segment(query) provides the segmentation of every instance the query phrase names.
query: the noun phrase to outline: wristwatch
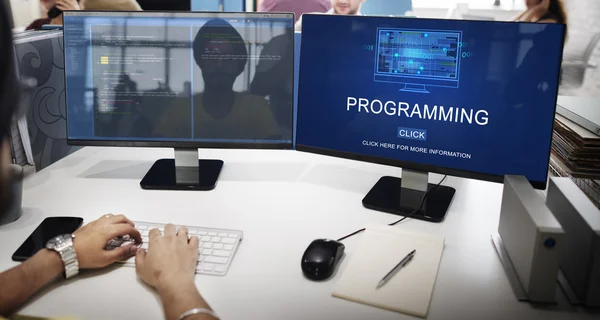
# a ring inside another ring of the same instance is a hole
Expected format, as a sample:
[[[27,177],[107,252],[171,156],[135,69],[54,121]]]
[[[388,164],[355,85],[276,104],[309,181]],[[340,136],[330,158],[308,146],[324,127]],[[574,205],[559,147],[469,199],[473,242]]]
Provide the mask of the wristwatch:
[[[53,238],[48,241],[46,245],[46,249],[52,250],[57,252],[60,256],[65,268],[64,275],[65,278],[68,279],[75,276],[79,273],[79,267],[76,252],[75,252],[73,240],[75,236],[71,234],[64,234]]]

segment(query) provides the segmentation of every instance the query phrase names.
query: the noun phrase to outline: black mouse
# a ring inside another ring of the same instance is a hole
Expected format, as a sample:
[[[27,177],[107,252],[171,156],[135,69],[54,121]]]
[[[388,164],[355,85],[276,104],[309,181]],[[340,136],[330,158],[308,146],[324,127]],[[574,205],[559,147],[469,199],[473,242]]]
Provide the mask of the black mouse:
[[[302,256],[301,267],[304,274],[307,278],[314,280],[322,280],[326,279],[332,275],[344,252],[345,246],[340,242],[328,239],[316,239],[309,245]]]

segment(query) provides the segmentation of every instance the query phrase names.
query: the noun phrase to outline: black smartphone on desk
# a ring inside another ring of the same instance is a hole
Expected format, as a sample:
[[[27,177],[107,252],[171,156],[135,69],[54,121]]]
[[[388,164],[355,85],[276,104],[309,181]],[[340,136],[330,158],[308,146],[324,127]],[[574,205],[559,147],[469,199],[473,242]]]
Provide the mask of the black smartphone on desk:
[[[48,217],[42,221],[42,222],[25,241],[15,252],[12,257],[12,261],[24,261],[26,260],[45,247],[47,242],[54,237],[64,234],[70,234],[77,230],[83,223],[83,218],[77,217]]]

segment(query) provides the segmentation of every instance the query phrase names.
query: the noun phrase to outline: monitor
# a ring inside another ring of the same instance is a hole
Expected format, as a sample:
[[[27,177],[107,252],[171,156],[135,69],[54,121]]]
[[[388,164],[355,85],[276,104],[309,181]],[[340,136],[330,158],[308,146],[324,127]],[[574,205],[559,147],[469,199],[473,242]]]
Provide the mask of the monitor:
[[[413,7],[412,0],[367,0],[362,3],[361,9],[361,13],[368,15],[374,15],[381,16],[386,15],[401,16],[405,16],[407,12],[412,11]]]
[[[431,221],[443,221],[456,190],[447,186],[435,187],[427,182],[429,172],[497,182],[502,182],[505,175],[524,175],[536,189],[544,189],[546,184],[563,44],[564,25],[532,23],[323,15],[304,15],[302,38],[297,118],[296,150],[402,167],[402,178],[382,177],[363,199],[363,205],[368,208]],[[425,86],[425,90],[404,90],[407,84]]]
[[[273,13],[143,12],[110,12],[68,11],[64,17],[64,46],[66,83],[64,96],[67,119],[67,140],[70,145],[104,146],[163,147],[175,148],[175,159],[159,159],[140,182],[143,189],[166,189],[209,190],[215,187],[223,162],[219,160],[198,160],[198,148],[240,148],[291,149],[293,118],[293,14]]]
[[[191,11],[217,11],[238,12],[242,12],[246,11],[246,5],[245,0],[191,0]]]

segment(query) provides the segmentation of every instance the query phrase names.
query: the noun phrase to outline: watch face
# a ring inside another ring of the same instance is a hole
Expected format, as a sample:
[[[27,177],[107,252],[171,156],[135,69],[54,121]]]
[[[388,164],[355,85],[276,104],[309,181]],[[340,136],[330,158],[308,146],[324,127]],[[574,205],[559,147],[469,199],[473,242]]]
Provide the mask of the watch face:
[[[58,248],[71,241],[72,241],[72,237],[69,233],[64,235],[60,235],[48,241],[47,245],[45,246],[49,249],[54,249]]]

